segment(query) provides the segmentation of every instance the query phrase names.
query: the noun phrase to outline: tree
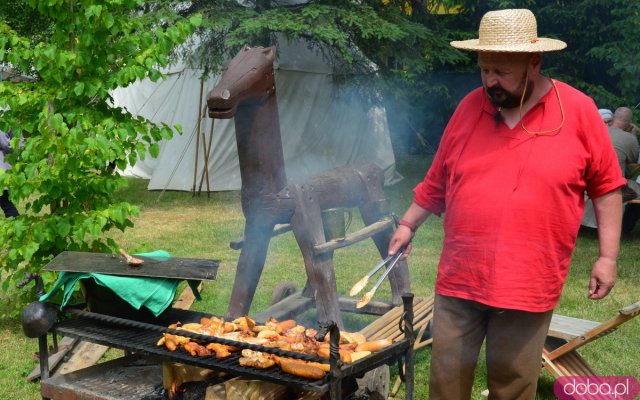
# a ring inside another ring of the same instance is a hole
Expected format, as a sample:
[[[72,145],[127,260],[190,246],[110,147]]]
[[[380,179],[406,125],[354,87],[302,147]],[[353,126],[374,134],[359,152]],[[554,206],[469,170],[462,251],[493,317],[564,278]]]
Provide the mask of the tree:
[[[301,38],[331,61],[336,69],[344,68],[348,71],[372,72],[371,65],[384,69],[389,65],[389,57],[393,58],[395,64],[402,64],[409,73],[418,73],[429,70],[433,66],[461,60],[460,56],[448,46],[448,30],[434,19],[418,1],[378,0],[352,1],[318,0],[310,2],[263,0],[222,0],[216,1],[196,0],[191,2],[189,7],[180,11],[183,16],[196,12],[203,14],[204,22],[197,32],[198,45],[185,51],[192,63],[208,72],[218,72],[225,59],[233,56],[243,45],[262,46],[277,44],[278,40],[292,40]]]
[[[14,168],[0,176],[0,187],[8,187],[13,200],[25,207],[20,217],[0,220],[0,269],[3,275],[2,290],[6,290],[21,278],[23,272],[38,270],[62,250],[107,252],[117,250],[117,244],[103,234],[114,228],[122,230],[133,225],[130,218],[138,213],[137,207],[113,198],[116,190],[127,182],[113,171],[114,165],[123,168],[134,163],[149,150],[152,155],[158,152],[157,140],[171,138],[175,127],[153,125],[141,117],[134,118],[125,110],[110,106],[110,90],[147,77],[154,80],[162,78],[159,68],[167,65],[169,52],[189,36],[200,20],[196,14],[189,20],[180,17],[170,8],[157,8],[147,13],[137,12],[143,0],[118,0],[46,1],[28,0],[25,4],[49,22],[50,36],[45,40],[31,41],[0,20],[0,61],[36,76],[34,81],[0,83],[0,105],[12,107],[0,119],[0,130],[12,128],[15,135],[12,144],[16,151],[7,157]],[[25,138],[24,147],[17,149],[20,134]],[[22,25],[20,31],[29,33]],[[37,40],[39,35],[29,35]]]

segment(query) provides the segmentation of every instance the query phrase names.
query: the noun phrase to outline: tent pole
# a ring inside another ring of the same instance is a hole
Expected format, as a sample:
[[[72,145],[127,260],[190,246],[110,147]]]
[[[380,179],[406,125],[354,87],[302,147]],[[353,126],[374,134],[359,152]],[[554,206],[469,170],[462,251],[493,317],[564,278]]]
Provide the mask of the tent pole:
[[[198,169],[198,156],[199,146],[200,128],[201,112],[202,102],[203,88],[204,82],[200,79],[200,84],[199,103],[197,112],[198,112],[197,118],[196,137],[195,161],[194,170],[192,190],[192,196],[195,196],[196,190],[196,181]]]
[[[200,193],[202,187],[203,181],[206,178],[207,194],[210,198],[210,187],[208,167],[209,155],[210,157],[212,143],[213,139],[214,125],[215,120],[213,117],[210,131],[208,144],[206,141],[205,132],[202,132],[203,138],[203,148],[205,164],[204,168],[204,172],[200,179],[199,192]],[[206,118],[206,109],[203,109],[203,113]],[[204,149],[206,146],[206,151]]]
[[[214,125],[215,119],[212,118],[212,122],[210,130],[209,141],[209,146],[207,152],[207,160],[211,153],[211,148],[213,140],[214,130]],[[210,184],[208,167],[206,172],[207,178],[207,192],[209,198],[210,196]]]

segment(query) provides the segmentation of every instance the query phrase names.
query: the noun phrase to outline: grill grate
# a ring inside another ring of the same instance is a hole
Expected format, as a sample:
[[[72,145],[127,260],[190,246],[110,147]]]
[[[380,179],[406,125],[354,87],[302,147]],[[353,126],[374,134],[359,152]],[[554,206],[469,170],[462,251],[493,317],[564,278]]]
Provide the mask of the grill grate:
[[[240,352],[234,352],[231,356],[220,359],[214,356],[206,357],[193,357],[181,349],[171,352],[163,346],[156,346],[157,341],[161,338],[161,333],[140,328],[130,327],[124,327],[99,323],[90,319],[81,317],[77,319],[62,322],[56,327],[56,331],[61,334],[72,337],[76,337],[112,347],[116,347],[127,351],[159,357],[163,359],[234,374],[251,378],[264,380],[279,384],[284,384],[304,390],[319,391],[325,391],[328,377],[314,381],[284,373],[277,366],[262,370],[249,367],[244,367],[239,365]],[[273,352],[275,349],[233,341],[225,341],[238,347],[251,348]],[[296,355],[300,358],[303,354],[287,352]],[[185,331],[177,331],[185,337]],[[197,336],[209,337],[203,335]]]
[[[165,361],[177,362],[248,378],[261,380],[292,387],[307,391],[329,392],[331,399],[341,398],[342,381],[347,378],[353,379],[368,371],[385,364],[389,365],[399,362],[404,357],[406,361],[407,399],[413,399],[413,311],[412,306],[413,294],[403,295],[405,311],[400,319],[405,338],[369,356],[350,364],[342,364],[339,359],[338,350],[338,340],[340,332],[332,321],[321,326],[320,340],[330,331],[331,335],[331,356],[329,360],[316,356],[198,334],[183,330],[170,329],[165,326],[141,322],[85,311],[70,309],[66,310],[78,318],[61,321],[54,328],[56,333],[122,349],[140,356],[148,356]],[[267,369],[244,367],[239,364],[240,350],[225,358],[217,358],[213,355],[206,357],[193,357],[182,349],[171,352],[164,346],[156,346],[163,332],[185,336],[205,342],[214,342],[230,345],[240,349],[250,349],[298,359],[328,363],[332,366],[330,373],[320,380],[312,380],[285,373],[277,365]],[[199,320],[198,314],[170,309],[171,320],[185,323]],[[158,319],[157,324],[165,324],[167,319]]]

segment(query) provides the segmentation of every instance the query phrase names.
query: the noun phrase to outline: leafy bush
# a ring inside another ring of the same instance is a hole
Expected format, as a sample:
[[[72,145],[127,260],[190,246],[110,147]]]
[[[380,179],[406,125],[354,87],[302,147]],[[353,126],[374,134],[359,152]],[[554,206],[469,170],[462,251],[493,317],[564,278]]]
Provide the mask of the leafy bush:
[[[175,46],[183,42],[200,22],[199,14],[187,20],[180,17],[170,8],[161,8],[145,13],[137,12],[143,0],[125,0],[45,1],[29,0],[28,5],[51,23],[49,39],[33,43],[0,20],[0,62],[8,64],[33,78],[17,82],[0,82],[0,106],[10,105],[12,110],[1,115],[0,130],[13,129],[12,145],[16,150],[6,158],[14,167],[0,176],[0,187],[8,187],[13,201],[23,210],[18,218],[0,219],[0,268],[3,278],[2,289],[4,293],[21,278],[24,272],[38,270],[63,250],[104,252],[116,250],[117,244],[102,234],[114,228],[124,230],[132,225],[130,218],[138,213],[137,207],[113,198],[115,191],[127,182],[113,171],[133,164],[148,151],[153,155],[158,153],[157,140],[171,138],[177,126],[155,125],[140,117],[133,117],[125,110],[110,106],[110,91],[143,78],[162,79],[160,68],[168,64],[168,56]],[[23,293],[14,310],[30,298]],[[19,147],[20,135],[24,138],[24,147]]]

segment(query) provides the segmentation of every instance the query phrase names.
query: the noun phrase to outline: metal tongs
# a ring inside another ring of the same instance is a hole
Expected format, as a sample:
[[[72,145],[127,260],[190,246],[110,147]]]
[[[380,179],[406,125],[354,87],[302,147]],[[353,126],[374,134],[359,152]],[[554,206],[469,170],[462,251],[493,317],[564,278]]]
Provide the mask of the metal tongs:
[[[403,254],[407,246],[403,246],[396,254],[387,257],[378,264],[353,286],[349,292],[350,296],[354,296],[360,292],[366,285],[371,277],[383,267],[386,265],[387,267],[383,274],[378,279],[372,289],[366,293],[360,299],[356,304],[356,308],[361,308],[370,302],[379,287],[397,263]]]

